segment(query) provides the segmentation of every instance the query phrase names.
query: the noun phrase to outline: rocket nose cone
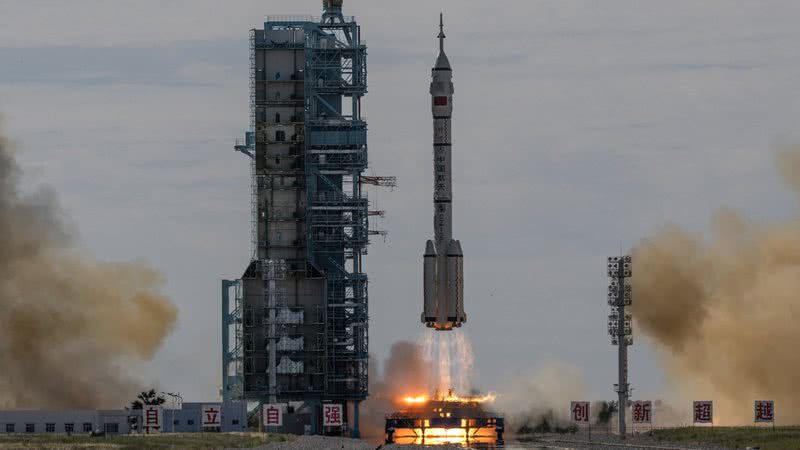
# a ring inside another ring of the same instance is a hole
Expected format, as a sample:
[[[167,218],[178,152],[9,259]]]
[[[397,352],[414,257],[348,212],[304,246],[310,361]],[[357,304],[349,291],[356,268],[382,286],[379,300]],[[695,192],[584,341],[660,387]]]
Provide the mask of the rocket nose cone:
[[[463,256],[463,253],[460,241],[456,240],[451,240],[448,246],[448,256]]]
[[[449,60],[444,52],[441,52],[438,56],[435,64],[434,69],[441,70],[450,70],[452,69],[450,65]]]
[[[436,249],[435,251],[435,246],[432,240],[428,240],[426,243],[425,253],[424,256],[436,256],[437,254]]]

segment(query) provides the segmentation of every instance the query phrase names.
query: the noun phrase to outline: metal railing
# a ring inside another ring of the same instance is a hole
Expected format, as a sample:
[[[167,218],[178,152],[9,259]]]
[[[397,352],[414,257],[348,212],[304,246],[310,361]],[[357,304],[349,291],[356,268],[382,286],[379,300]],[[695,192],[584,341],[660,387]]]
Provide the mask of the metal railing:
[[[321,23],[322,21],[322,16],[300,15],[269,15],[266,19],[266,23],[274,22],[277,23],[283,23],[287,22],[292,23],[304,22]],[[343,16],[344,22],[345,24],[355,22],[355,16]]]

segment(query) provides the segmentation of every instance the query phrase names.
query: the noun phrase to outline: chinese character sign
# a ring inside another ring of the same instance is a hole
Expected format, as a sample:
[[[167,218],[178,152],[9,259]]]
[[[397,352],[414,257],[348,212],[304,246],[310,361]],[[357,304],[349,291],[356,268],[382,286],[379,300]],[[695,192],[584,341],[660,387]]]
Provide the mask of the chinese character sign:
[[[202,426],[208,428],[217,427],[221,427],[221,410],[220,405],[203,405],[202,412]]]
[[[572,422],[585,423],[589,423],[590,409],[590,402],[580,402],[572,401],[571,405],[570,413]]]
[[[144,405],[143,410],[143,426],[144,432],[150,434],[163,432],[163,410],[160,406],[154,405]]]
[[[270,426],[281,427],[283,424],[282,416],[283,412],[279,404],[264,404],[262,409],[264,426]]]
[[[774,401],[758,400],[760,401],[755,401],[754,408],[754,419],[756,423],[774,422]]]
[[[343,419],[342,404],[324,404],[323,406],[324,426],[343,426]]]
[[[632,422],[635,424],[652,424],[652,401],[634,401],[632,404]]]
[[[694,416],[693,423],[713,423],[713,401],[694,401],[693,406]]]

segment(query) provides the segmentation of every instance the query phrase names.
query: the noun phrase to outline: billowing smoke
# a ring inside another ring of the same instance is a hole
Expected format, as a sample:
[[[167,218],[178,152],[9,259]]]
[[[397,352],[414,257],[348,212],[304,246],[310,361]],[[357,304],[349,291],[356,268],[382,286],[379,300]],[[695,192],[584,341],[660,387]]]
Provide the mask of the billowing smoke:
[[[477,392],[469,383],[469,373],[473,363],[468,338],[461,332],[434,332],[427,329],[417,343],[401,341],[393,344],[388,358],[383,365],[382,376],[378,373],[378,361],[370,360],[370,396],[361,406],[361,424],[363,437],[377,441],[383,437],[385,415],[402,409],[406,405],[401,401],[404,396],[432,396],[436,390],[454,388],[463,383],[462,391],[456,390],[457,394],[463,395]],[[553,362],[542,366],[539,370],[519,373],[508,379],[498,388],[495,402],[488,405],[489,409],[505,415],[508,431],[512,432],[523,426],[535,427],[546,420],[552,428],[569,426],[569,402],[586,398],[587,389],[580,370],[567,364]],[[430,358],[439,356],[450,359],[447,364]],[[457,374],[455,368],[464,369],[465,373]],[[595,414],[600,409],[592,407]]]
[[[660,351],[674,387],[697,400],[714,400],[715,422],[722,424],[739,424],[752,423],[753,400],[776,400],[777,421],[791,424],[800,422],[800,399],[797,395],[797,374],[800,370],[800,354],[795,347],[800,340],[800,219],[770,223],[751,220],[735,210],[723,209],[712,216],[709,236],[692,233],[674,225],[664,226],[653,236],[640,242],[634,249],[634,302],[632,310],[636,326],[654,341]],[[789,186],[800,192],[800,148],[784,148],[777,153],[779,171]],[[685,409],[689,415],[691,404],[687,402]]]
[[[8,141],[0,135],[0,280],[0,408],[72,408],[119,407],[131,400],[139,387],[135,370],[138,364],[151,358],[171,330],[176,318],[176,308],[159,292],[162,282],[160,274],[140,263],[104,263],[91,258],[73,245],[54,193],[44,188],[28,195],[19,190],[21,173]]]
[[[535,370],[518,373],[504,383],[498,392],[495,408],[505,416],[507,430],[512,433],[522,428],[534,429],[545,422],[553,428],[570,426],[569,409],[570,401],[586,399],[587,390],[582,373],[578,368],[558,362],[550,362]],[[595,415],[599,408],[591,407],[592,411]]]
[[[367,400],[361,405],[361,421],[362,433],[365,438],[377,440],[382,439],[384,431],[384,416],[403,407],[401,400],[403,396],[411,396],[430,395],[430,388],[434,381],[433,372],[429,363],[425,358],[424,349],[416,343],[401,341],[393,344],[390,351],[390,355],[383,365],[381,377],[378,372],[378,363],[372,358],[370,362],[370,394]]]

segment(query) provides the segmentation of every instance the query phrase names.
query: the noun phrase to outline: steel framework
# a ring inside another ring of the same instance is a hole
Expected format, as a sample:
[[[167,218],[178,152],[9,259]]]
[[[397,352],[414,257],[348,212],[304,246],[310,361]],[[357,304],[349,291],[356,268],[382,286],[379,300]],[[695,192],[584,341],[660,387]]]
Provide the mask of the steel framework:
[[[332,8],[322,18],[269,16],[263,30],[250,30],[250,125],[244,144],[237,143],[235,149],[251,158],[252,260],[240,280],[223,282],[223,396],[227,399],[243,398],[260,401],[305,401],[310,404],[328,401],[356,401],[365,399],[368,391],[368,281],[363,262],[369,242],[369,202],[363,189],[362,174],[367,167],[367,124],[361,114],[361,99],[367,92],[366,46],[361,39],[359,26],[352,17],[342,16],[340,9]],[[230,310],[228,289],[235,285],[237,294],[234,311]]]
[[[221,394],[225,402],[243,398],[243,383],[242,376],[243,372],[242,321],[242,305],[241,280],[222,280],[221,292],[222,306],[222,387]],[[234,301],[232,306],[230,300],[230,293],[231,287],[235,289]],[[231,338],[233,338],[233,346],[231,346]]]
[[[368,391],[368,337],[367,276],[363,268],[363,260],[369,240],[368,201],[358,182],[367,165],[367,125],[361,114],[361,100],[367,91],[366,46],[361,41],[359,24],[334,13],[323,18],[319,26],[309,26],[306,36],[306,153],[305,165],[308,206],[307,234],[308,238],[307,255],[311,275],[324,274],[326,286],[325,398],[364,400]]]

